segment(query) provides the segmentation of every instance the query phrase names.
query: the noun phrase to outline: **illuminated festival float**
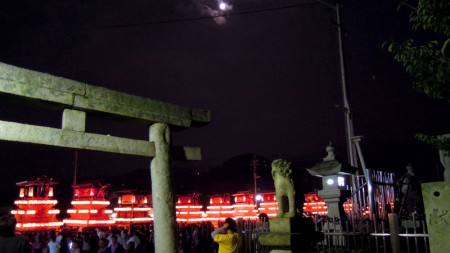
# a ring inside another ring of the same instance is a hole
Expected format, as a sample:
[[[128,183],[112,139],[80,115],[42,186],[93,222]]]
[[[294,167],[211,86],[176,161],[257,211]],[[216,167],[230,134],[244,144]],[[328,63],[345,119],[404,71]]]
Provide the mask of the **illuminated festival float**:
[[[16,231],[22,232],[53,229],[57,229],[64,224],[56,219],[56,215],[60,213],[60,210],[54,208],[58,201],[52,197],[54,192],[53,185],[57,185],[57,182],[53,182],[51,178],[47,178],[46,176],[42,176],[33,181],[25,181],[16,183],[16,185],[20,187],[19,194],[19,199],[14,202],[14,203],[18,208],[11,211],[17,220]]]
[[[246,192],[239,192],[232,195],[228,194],[208,196],[209,200],[205,203],[199,199],[201,197],[195,194],[191,195],[178,196],[176,208],[177,221],[185,223],[211,222],[214,224],[224,221],[227,217],[240,218],[247,220],[257,220],[262,212],[273,218],[277,211],[277,203],[275,197],[275,192],[262,193],[258,195],[255,202],[253,193],[245,191]]]
[[[241,218],[245,220],[258,220],[263,213],[269,218],[275,218],[278,210],[278,204],[276,198],[275,191],[263,192],[254,196],[254,193],[250,191],[244,191],[233,194],[213,195],[209,196],[209,201],[208,205],[203,206],[198,195],[186,195],[178,196],[176,208],[177,221],[183,223],[211,222],[216,225],[219,222],[223,222],[227,217],[231,217],[235,219]],[[305,202],[303,208],[304,214],[308,216],[326,216],[328,212],[326,203],[323,198],[319,197],[317,193],[307,193],[305,196]],[[344,209],[346,213],[351,213],[352,209],[351,198],[344,205]]]
[[[205,221],[211,221],[211,219],[207,218],[204,209],[203,211],[203,206],[200,202],[199,197],[195,194],[190,195],[177,196],[176,212],[177,222],[186,223],[193,223]]]
[[[130,227],[137,224],[144,224],[148,223],[154,219],[149,215],[153,213],[151,206],[151,196],[137,193],[131,190],[125,190],[116,192],[119,196],[118,201],[118,207],[114,208],[113,216],[115,221],[115,224],[119,226]]]
[[[269,216],[273,214],[276,215],[277,209],[269,209],[269,206],[271,206],[271,201],[264,201],[265,198],[269,199],[268,195],[275,195],[275,192],[262,193],[255,196],[252,192],[239,192],[233,195],[234,199],[234,203],[232,206],[235,212],[233,217],[254,220],[258,219],[259,213],[265,213]],[[267,207],[261,207],[261,203],[262,204]],[[276,199],[274,202],[276,207]],[[265,208],[260,210],[259,208]]]
[[[75,227],[93,227],[110,226],[116,222],[110,217],[113,212],[112,210],[107,208],[111,203],[105,199],[109,185],[102,185],[99,183],[86,183],[84,184],[78,184],[73,186],[74,190],[74,198],[72,202],[73,209],[68,209],[67,212],[71,218],[67,219],[62,220],[66,226]]]
[[[193,194],[193,195],[178,196],[178,201],[176,207],[177,222],[189,223],[206,222],[211,222],[216,225],[219,221],[224,221],[228,217],[233,217],[235,212],[230,202],[231,198],[230,194],[216,195],[209,196],[207,202],[201,200],[202,195]]]

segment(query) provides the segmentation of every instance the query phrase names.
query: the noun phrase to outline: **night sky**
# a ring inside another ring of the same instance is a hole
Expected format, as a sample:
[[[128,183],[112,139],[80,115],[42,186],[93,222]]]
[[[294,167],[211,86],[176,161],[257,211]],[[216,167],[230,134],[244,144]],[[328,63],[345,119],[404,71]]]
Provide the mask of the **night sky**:
[[[208,126],[173,133],[174,144],[202,147],[203,162],[175,162],[175,177],[188,168],[203,172],[241,154],[258,154],[268,159],[285,158],[301,164],[316,164],[326,155],[325,146],[331,141],[336,147],[338,156],[346,159],[343,109],[342,104],[335,11],[315,1],[236,0],[228,2],[230,9],[224,17],[214,19],[207,16],[219,9],[217,1],[169,1],[60,1],[44,4],[40,1],[2,1],[0,9],[0,61],[6,63],[174,104],[211,110],[212,120]],[[414,139],[416,133],[440,134],[448,133],[450,107],[447,101],[434,100],[414,90],[406,72],[381,45],[384,41],[392,39],[398,41],[413,37],[420,41],[434,38],[434,34],[411,32],[408,21],[409,11],[405,6],[396,11],[397,1],[344,1],[342,12],[349,99],[353,110],[355,135],[364,135],[362,146],[368,168],[404,172],[409,161],[426,180],[436,180],[440,169],[436,151]],[[46,146],[0,142],[0,155],[2,177],[0,187],[0,206],[10,204],[17,194],[14,183],[44,174],[66,181],[73,177],[74,151]],[[80,151],[78,155],[79,177],[131,175],[134,170],[149,168],[150,160],[145,158]],[[62,112],[39,109],[23,103],[0,97],[0,119],[60,127]],[[117,122],[88,115],[87,131],[148,140],[148,126]],[[122,177],[124,185],[133,179]]]

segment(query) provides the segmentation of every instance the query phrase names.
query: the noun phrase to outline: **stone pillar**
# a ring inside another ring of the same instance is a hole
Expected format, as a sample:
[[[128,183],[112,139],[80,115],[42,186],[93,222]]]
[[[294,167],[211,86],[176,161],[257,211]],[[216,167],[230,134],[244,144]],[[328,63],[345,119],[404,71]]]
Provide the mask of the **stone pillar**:
[[[172,188],[172,169],[170,163],[170,129],[167,124],[159,123],[155,123],[150,128],[150,141],[154,142],[155,150],[155,156],[151,163],[152,198],[153,202],[155,238],[155,252],[176,253],[178,252],[178,241],[176,235],[177,226],[176,219],[174,195]]]
[[[318,193],[319,197],[323,198],[325,203],[327,204],[327,212],[328,212],[327,216],[331,218],[344,219],[348,218],[347,217],[343,206],[348,196],[350,195],[348,191],[344,190],[336,189],[325,189],[318,191]]]
[[[449,252],[450,244],[449,236],[450,232],[450,182],[434,182],[422,184],[422,192],[429,235],[430,251],[432,253],[445,253]]]
[[[401,251],[401,246],[399,232],[400,234],[400,229],[399,225],[398,216],[396,213],[390,213],[388,214],[389,224],[389,228],[391,240],[391,247],[392,253],[400,253]]]
[[[450,153],[447,151],[443,150],[439,150],[440,160],[444,168],[444,171],[443,175],[444,177],[444,181],[450,181]],[[439,136],[441,138],[450,138],[450,134],[447,134]]]

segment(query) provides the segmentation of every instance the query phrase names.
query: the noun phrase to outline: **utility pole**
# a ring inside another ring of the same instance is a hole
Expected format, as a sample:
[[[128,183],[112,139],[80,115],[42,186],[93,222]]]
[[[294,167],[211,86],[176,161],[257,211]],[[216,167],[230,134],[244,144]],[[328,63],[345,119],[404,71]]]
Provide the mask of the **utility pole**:
[[[340,70],[342,90],[343,102],[344,111],[345,115],[345,121],[346,139],[348,158],[350,164],[355,167],[357,166],[357,159],[354,144],[353,146],[352,138],[354,135],[352,116],[352,110],[349,103],[348,98],[346,75],[344,56],[343,42],[342,33],[342,25],[340,13],[340,1],[336,1],[335,7],[336,13],[336,23],[338,35],[339,52]]]
[[[253,159],[251,162],[251,164],[253,171],[254,189],[254,197],[255,207],[257,203],[256,197],[257,195],[257,178],[259,178],[259,177],[256,170],[258,165],[259,165],[259,161],[256,158],[256,154],[254,154]]]
[[[77,180],[77,172],[78,156],[78,151],[76,150],[74,150],[74,175],[73,184],[75,187]],[[74,190],[74,194],[75,196],[75,192]]]
[[[354,130],[352,118],[352,110],[349,101],[348,96],[344,52],[342,25],[340,9],[342,0],[336,0],[334,4],[330,3],[325,0],[315,0],[330,8],[334,9],[336,13],[336,21],[339,58],[341,86],[345,122],[345,127],[346,145],[348,161],[352,166],[357,167],[358,163],[357,150],[360,160],[363,165],[363,170],[368,186],[368,190],[373,188],[370,172],[369,174],[366,170],[364,160],[359,144],[360,138],[354,136]],[[359,188],[356,178],[360,175],[358,170],[356,176],[352,176],[352,188],[355,189]],[[352,196],[353,205],[359,204],[356,197]],[[373,197],[369,192],[369,202],[373,201]],[[370,213],[374,212],[372,202]],[[356,141],[352,140],[356,137]]]

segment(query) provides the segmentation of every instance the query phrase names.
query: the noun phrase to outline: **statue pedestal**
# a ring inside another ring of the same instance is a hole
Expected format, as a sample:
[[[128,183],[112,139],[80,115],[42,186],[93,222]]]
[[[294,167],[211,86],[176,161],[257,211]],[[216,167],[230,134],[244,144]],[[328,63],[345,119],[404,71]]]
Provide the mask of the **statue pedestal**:
[[[311,249],[312,243],[323,240],[323,234],[315,232],[315,226],[311,218],[293,217],[295,218],[273,218],[269,220],[270,232],[269,234],[264,234],[259,237],[259,242],[264,246],[271,246],[272,248],[271,253],[298,253],[309,252]]]
[[[450,240],[448,240],[450,232],[450,182],[433,182],[431,183],[426,183],[422,184],[422,190],[427,224],[428,228],[430,245],[430,252],[432,253],[449,252],[450,244]]]

